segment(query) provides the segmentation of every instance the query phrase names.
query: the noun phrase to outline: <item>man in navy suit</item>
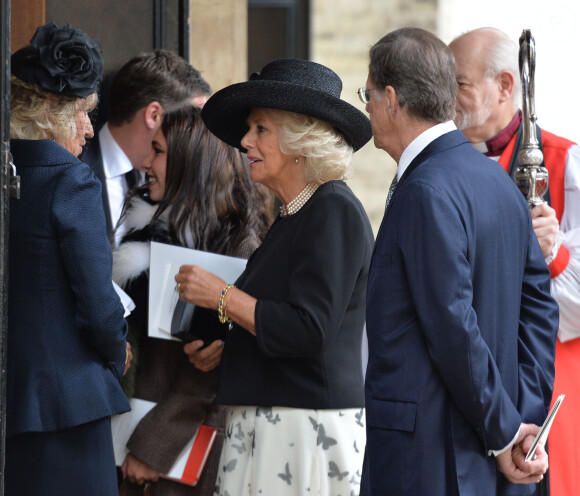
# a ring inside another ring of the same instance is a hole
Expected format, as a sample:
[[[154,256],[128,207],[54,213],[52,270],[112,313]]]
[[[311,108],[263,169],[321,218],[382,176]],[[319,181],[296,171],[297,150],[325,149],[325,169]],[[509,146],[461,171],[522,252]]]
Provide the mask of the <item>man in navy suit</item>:
[[[125,64],[114,77],[109,92],[109,111],[108,120],[82,155],[82,160],[90,165],[102,184],[102,196],[107,224],[107,231],[114,247],[123,235],[122,229],[117,232],[114,240],[112,234],[121,215],[124,198],[129,188],[141,182],[143,178],[139,173],[146,158],[151,152],[151,142],[161,122],[163,112],[191,104],[201,108],[212,91],[210,87],[197,70],[176,54],[166,50],[156,50],[151,52],[146,52],[134,57]]]
[[[454,124],[456,87],[454,57],[442,41],[430,33],[413,27],[391,32],[371,48],[367,86],[358,91],[369,112],[376,146],[386,151],[397,163],[397,172],[376,241],[367,288],[367,330],[370,350],[366,380],[367,440],[361,494],[367,496],[485,496],[531,494],[548,467],[546,451],[539,447],[536,460],[527,463],[522,460],[550,405],[554,375],[554,358],[558,321],[558,306],[549,293],[550,275],[534,232],[525,199],[499,165],[475,150]]]

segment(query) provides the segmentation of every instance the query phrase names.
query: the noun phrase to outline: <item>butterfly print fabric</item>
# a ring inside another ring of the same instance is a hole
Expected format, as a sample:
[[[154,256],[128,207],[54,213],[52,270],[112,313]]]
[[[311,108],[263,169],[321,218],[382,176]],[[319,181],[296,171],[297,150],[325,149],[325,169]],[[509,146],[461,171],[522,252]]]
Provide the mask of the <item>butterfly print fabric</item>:
[[[310,410],[276,407],[272,408],[256,407],[231,407],[228,412],[226,420],[226,434],[216,484],[216,495],[221,496],[339,496],[358,496],[366,436],[364,409],[320,410]]]

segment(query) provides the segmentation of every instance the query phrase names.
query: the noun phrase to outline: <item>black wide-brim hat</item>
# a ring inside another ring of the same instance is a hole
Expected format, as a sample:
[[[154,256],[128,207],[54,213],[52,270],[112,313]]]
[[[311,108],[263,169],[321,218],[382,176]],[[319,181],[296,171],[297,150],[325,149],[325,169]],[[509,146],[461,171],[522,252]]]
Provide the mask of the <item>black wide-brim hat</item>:
[[[372,136],[370,121],[361,111],[340,98],[342,83],[338,75],[330,69],[318,63],[299,59],[280,59],[268,63],[260,73],[253,74],[248,81],[227,86],[210,97],[202,111],[202,118],[212,133],[225,142],[245,152],[240,141],[249,129],[246,121],[251,109],[255,107],[278,109],[314,117],[332,125],[343,135],[355,151],[365,145]]]

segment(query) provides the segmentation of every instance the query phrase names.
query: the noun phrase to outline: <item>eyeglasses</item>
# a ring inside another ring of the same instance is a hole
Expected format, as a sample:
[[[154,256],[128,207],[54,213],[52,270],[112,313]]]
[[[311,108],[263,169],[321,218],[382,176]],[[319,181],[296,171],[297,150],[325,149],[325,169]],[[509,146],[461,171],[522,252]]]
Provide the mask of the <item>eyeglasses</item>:
[[[370,88],[362,87],[357,90],[357,93],[362,103],[367,104],[370,102],[370,98],[371,98],[370,92],[376,90],[376,88]]]

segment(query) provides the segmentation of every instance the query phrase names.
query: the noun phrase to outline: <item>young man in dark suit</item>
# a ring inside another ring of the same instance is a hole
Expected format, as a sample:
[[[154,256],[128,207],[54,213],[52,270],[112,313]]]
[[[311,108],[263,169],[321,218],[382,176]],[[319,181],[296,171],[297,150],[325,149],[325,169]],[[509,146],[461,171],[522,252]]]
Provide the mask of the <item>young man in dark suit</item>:
[[[167,50],[156,50],[138,55],[127,62],[114,77],[109,92],[109,105],[108,120],[82,155],[82,159],[92,167],[103,186],[102,195],[109,236],[114,247],[122,237],[122,228],[116,232],[113,239],[113,232],[121,215],[124,197],[129,188],[143,181],[143,176],[139,173],[146,158],[151,151],[152,138],[160,125],[163,113],[185,105],[192,104],[201,108],[212,91],[202,75],[182,58]]]
[[[549,293],[550,275],[534,232],[526,200],[500,166],[474,149],[454,124],[456,87],[454,57],[444,43],[426,30],[406,28],[388,34],[371,48],[367,87],[358,91],[370,116],[376,146],[386,151],[397,163],[397,173],[376,242],[368,283],[367,304],[367,329],[370,352],[366,380],[367,442],[361,495],[436,496],[530,494],[547,469],[547,454],[539,447],[536,460],[525,464],[523,457],[547,412],[553,390],[555,341],[558,327],[558,306]]]

